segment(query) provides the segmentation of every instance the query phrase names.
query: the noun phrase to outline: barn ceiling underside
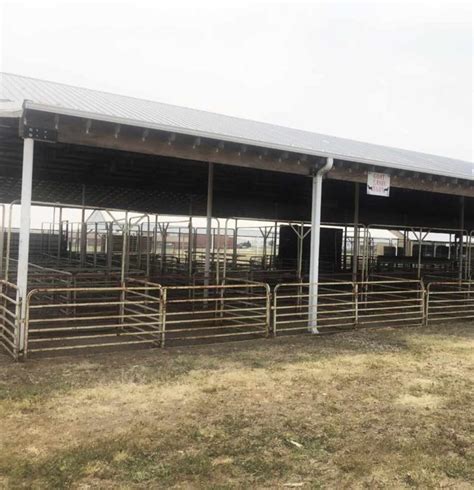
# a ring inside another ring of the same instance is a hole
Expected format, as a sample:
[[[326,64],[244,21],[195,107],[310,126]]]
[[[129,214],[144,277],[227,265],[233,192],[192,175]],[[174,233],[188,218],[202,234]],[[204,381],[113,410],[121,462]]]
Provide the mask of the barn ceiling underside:
[[[84,192],[86,205],[176,215],[205,215],[207,189],[207,163],[202,162],[60,143],[37,142],[35,146],[33,188],[33,201],[81,204]],[[309,220],[311,203],[311,179],[305,176],[215,164],[214,199],[214,215],[218,217],[236,216],[240,217],[287,220]],[[390,198],[367,196],[362,184],[361,193],[360,220],[365,223],[395,224],[415,226],[421,225],[442,228],[456,228],[459,224],[460,200],[459,196],[392,188]],[[0,132],[0,201],[6,203],[20,198],[21,178],[22,141],[18,136],[17,129],[4,127]],[[322,217],[325,222],[353,222],[354,183],[325,179],[323,189],[323,202]],[[465,226],[474,229],[474,199],[465,197]]]

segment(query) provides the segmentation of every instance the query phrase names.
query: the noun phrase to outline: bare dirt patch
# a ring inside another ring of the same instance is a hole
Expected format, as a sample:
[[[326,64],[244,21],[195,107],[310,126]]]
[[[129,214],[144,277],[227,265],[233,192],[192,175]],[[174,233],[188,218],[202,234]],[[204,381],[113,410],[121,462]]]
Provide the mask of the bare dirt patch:
[[[445,487],[468,488],[474,485],[473,430],[474,329],[468,325],[436,328],[368,330],[323,337],[301,337],[192,348],[91,355],[85,358],[56,358],[13,364],[6,358],[0,358],[0,488],[68,488],[223,488],[414,487]]]

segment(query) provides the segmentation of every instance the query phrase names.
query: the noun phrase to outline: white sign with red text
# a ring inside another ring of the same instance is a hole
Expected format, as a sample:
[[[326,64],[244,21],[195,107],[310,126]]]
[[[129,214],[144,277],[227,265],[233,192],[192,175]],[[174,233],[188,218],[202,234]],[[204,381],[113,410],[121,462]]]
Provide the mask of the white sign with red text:
[[[374,172],[368,172],[367,185],[367,194],[372,195],[387,197],[389,197],[390,191],[390,175],[382,173]]]

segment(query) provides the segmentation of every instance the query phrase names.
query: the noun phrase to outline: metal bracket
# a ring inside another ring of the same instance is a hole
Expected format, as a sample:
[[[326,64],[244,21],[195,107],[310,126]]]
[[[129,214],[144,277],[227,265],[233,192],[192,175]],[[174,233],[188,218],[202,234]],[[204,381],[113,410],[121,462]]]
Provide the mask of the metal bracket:
[[[23,126],[23,138],[31,138],[35,140],[53,142],[57,142],[57,130],[53,130],[44,128],[33,127],[29,126]]]

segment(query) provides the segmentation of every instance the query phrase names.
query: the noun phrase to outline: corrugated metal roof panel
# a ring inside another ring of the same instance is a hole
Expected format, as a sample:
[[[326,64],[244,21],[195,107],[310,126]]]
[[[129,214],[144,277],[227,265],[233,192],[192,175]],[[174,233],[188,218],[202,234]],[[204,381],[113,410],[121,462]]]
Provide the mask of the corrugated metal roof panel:
[[[20,103],[27,101],[27,106],[60,113],[69,114],[149,128],[162,129],[186,134],[197,135],[259,146],[322,156],[330,156],[356,162],[369,163],[394,168],[474,180],[474,166],[471,162],[367,143],[233,117],[146,100],[103,92],[10,74],[2,73],[0,77],[1,98]]]

